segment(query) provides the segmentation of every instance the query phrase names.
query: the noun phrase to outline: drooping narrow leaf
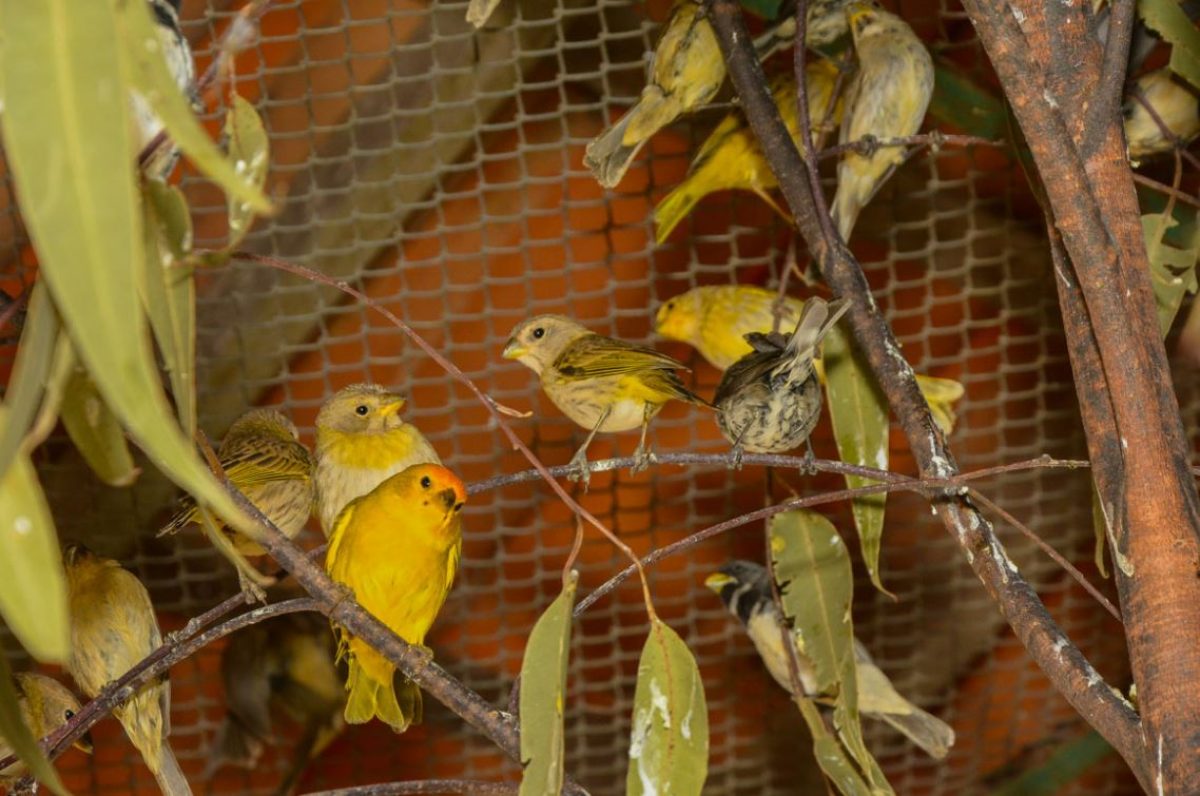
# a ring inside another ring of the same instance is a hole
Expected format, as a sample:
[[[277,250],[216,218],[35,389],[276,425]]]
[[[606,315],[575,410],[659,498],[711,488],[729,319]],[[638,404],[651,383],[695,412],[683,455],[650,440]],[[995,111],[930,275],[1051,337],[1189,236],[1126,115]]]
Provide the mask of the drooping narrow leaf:
[[[867,749],[862,735],[858,706],[858,679],[851,612],[853,576],[848,553],[839,533],[830,521],[817,512],[802,510],[777,514],[770,521],[770,541],[775,574],[780,586],[784,612],[791,619],[799,647],[813,664],[818,691],[822,694],[835,695],[834,723],[841,741],[874,793],[891,794],[892,790],[876,761]]]
[[[25,764],[36,780],[61,796],[70,796],[68,792],[61,782],[56,771],[44,755],[38,745],[38,740],[22,720],[19,708],[19,698],[8,663],[4,655],[0,655],[0,736],[3,740],[2,744],[11,748],[18,758]]]
[[[855,350],[842,327],[835,327],[826,338],[823,353],[827,398],[833,430],[840,457],[844,462],[886,470],[889,462],[887,404],[876,385],[871,370],[861,355]],[[879,559],[886,501],[886,495],[881,493],[857,498],[852,503],[852,512],[859,536],[864,561],[873,584],[881,591],[892,596],[883,586],[879,571]],[[877,482],[854,476],[845,476],[848,488],[856,488]]]
[[[935,85],[928,112],[933,119],[953,125],[966,134],[992,139],[1000,138],[1005,134],[1007,109],[1004,102],[989,91],[965,77],[961,67],[939,58],[935,62]]]
[[[1161,332],[1165,336],[1168,332],[1186,293],[1196,294],[1197,288],[1196,264],[1200,253],[1200,236],[1195,234],[1198,227],[1194,223],[1190,227],[1190,233],[1182,248],[1168,244],[1165,238],[1170,231],[1179,225],[1179,221],[1172,216],[1164,214],[1149,214],[1142,216],[1143,235],[1150,265],[1151,280],[1156,302]]]
[[[561,593],[537,621],[529,637],[521,669],[520,714],[520,734],[521,756],[524,766],[520,788],[520,796],[557,796],[561,792],[564,778],[564,710],[571,632],[572,611],[579,574],[573,570]]]
[[[174,421],[159,384],[138,294],[144,255],[134,179],[132,134],[126,113],[112,112],[127,107],[127,52],[140,49],[121,39],[116,13],[140,4],[80,3],[64,0],[30,3],[19,0],[0,0],[5,38],[0,53],[6,96],[0,127],[21,210],[40,260],[42,274],[81,357],[109,406],[161,470],[248,532],[252,526],[200,461]]]
[[[33,288],[30,296],[26,321],[17,350],[4,401],[8,420],[0,430],[0,479],[19,453],[25,436],[38,413],[61,328],[58,314],[43,284],[39,282]]]
[[[69,377],[59,410],[62,421],[73,443],[99,478],[110,486],[122,487],[132,485],[141,471],[134,463],[123,430],[115,417],[105,404],[94,382],[85,370],[77,367]]]
[[[122,38],[113,41],[126,49],[121,55],[127,60],[127,84],[138,92],[154,110],[172,140],[197,168],[229,194],[237,197],[261,214],[272,212],[272,205],[259,188],[224,156],[196,119],[188,101],[179,90],[167,66],[161,51],[157,30],[146,3],[126,2],[112,4],[116,9],[116,29]],[[105,15],[112,19],[112,12],[107,10]]]
[[[225,121],[225,134],[229,141],[229,158],[233,161],[236,172],[261,191],[265,183],[269,161],[269,140],[261,118],[253,106],[239,95],[235,95]],[[229,226],[229,241],[226,249],[235,250],[252,226],[255,216],[255,208],[235,195],[230,193],[228,200]]]
[[[698,796],[702,791],[707,774],[708,750],[708,720],[705,696],[699,672],[691,652],[675,632],[660,620],[654,619],[640,657],[635,695],[626,790],[627,796],[654,796],[659,793],[674,796]]]
[[[146,270],[143,282],[143,298],[149,320],[169,377],[181,426],[190,437],[194,435],[197,422],[194,375],[195,353],[195,301],[193,268],[185,262],[192,248],[191,219],[186,201],[179,190],[156,180],[146,180],[143,194],[145,257]]]
[[[0,480],[0,615],[24,647],[37,659],[61,663],[67,658],[69,647],[66,586],[54,524],[39,482],[27,454],[21,452]],[[0,406],[0,430],[8,423],[7,413]]]
[[[1172,45],[1171,62],[1171,69],[1198,88],[1200,83],[1196,82],[1200,77],[1200,33],[1177,0],[1137,0],[1137,13],[1148,27],[1160,34],[1162,38]]]

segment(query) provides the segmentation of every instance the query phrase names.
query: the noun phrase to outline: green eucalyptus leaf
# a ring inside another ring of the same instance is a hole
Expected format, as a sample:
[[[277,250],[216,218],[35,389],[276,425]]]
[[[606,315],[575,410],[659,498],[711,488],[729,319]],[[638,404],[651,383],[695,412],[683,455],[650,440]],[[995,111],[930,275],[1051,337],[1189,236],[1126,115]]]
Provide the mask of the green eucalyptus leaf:
[[[195,353],[195,293],[192,267],[186,262],[192,247],[191,219],[186,201],[179,190],[156,180],[146,180],[143,193],[145,260],[146,270],[142,284],[143,302],[170,381],[178,415],[184,431],[190,436],[194,435],[197,422],[194,373]]]
[[[701,794],[707,774],[709,736],[706,702],[700,674],[690,650],[669,626],[655,617],[641,655],[635,692],[626,792],[630,796],[653,796],[657,794],[688,796]]]
[[[4,655],[0,654],[0,757],[7,757],[9,747],[26,766],[36,780],[61,796],[70,796],[61,782],[56,771],[42,752],[31,730],[22,719],[19,704],[19,697],[10,668]]]
[[[24,218],[40,260],[42,274],[78,354],[95,380],[104,400],[152,460],[177,482],[232,521],[239,531],[253,526],[206,469],[172,417],[160,385],[139,298],[145,255],[134,179],[132,134],[126,113],[113,113],[114,103],[123,108],[127,95],[126,50],[137,50],[121,38],[116,8],[144,8],[142,4],[78,3],[71,0],[0,0],[5,38],[0,57],[6,91],[6,108],[0,119],[4,146]]]
[[[570,646],[572,613],[579,573],[572,570],[561,593],[537,621],[529,637],[521,669],[520,716],[521,731],[520,735],[521,757],[524,765],[519,796],[559,796],[564,778],[564,707]]]
[[[27,316],[15,357],[4,402],[8,420],[0,430],[0,479],[11,464],[22,451],[22,442],[38,414],[61,330],[60,319],[43,283],[34,284],[29,300]]]
[[[1168,64],[1170,71],[1178,75],[1195,88],[1200,88],[1200,57],[1195,53],[1186,49],[1177,47],[1172,49]]]
[[[69,377],[59,410],[62,421],[72,441],[92,469],[103,482],[114,487],[130,486],[142,471],[134,464],[122,427],[107,406],[89,374],[83,368],[76,368]]]
[[[252,104],[236,94],[225,121],[225,134],[229,142],[229,156],[237,173],[261,191],[265,183],[269,162],[269,140],[261,118]],[[235,250],[248,232],[254,221],[256,209],[231,193],[228,198],[229,234],[228,250]]]
[[[935,60],[935,85],[929,107],[929,113],[932,118],[960,129],[963,133],[990,139],[999,139],[1005,134],[1007,109],[1004,103],[991,92],[973,82],[962,73],[961,67],[940,58]]]
[[[1137,13],[1149,28],[1160,34],[1162,38],[1172,45],[1171,69],[1199,89],[1200,83],[1196,82],[1200,64],[1200,33],[1180,4],[1178,0],[1137,0]]]
[[[1193,224],[1182,249],[1168,244],[1164,237],[1180,223],[1175,217],[1164,214],[1150,214],[1142,216],[1143,235],[1150,265],[1151,280],[1156,302],[1161,332],[1166,337],[1186,293],[1195,294],[1197,290],[1196,264],[1200,254],[1200,236],[1195,233],[1200,226]]]
[[[848,756],[846,750],[838,740],[829,730],[815,704],[808,699],[800,698],[796,702],[812,736],[814,757],[823,773],[843,796],[874,796],[871,789]]]
[[[39,660],[61,663],[65,661],[70,647],[66,586],[54,524],[39,482],[26,453],[20,453],[0,480],[0,615],[24,647]],[[0,407],[0,430],[7,426],[9,415]]]
[[[889,424],[886,400],[877,387],[870,367],[840,326],[834,328],[825,339],[822,358],[826,377],[826,391],[833,431],[841,460],[847,463],[887,470],[889,461]],[[895,597],[883,587],[879,570],[879,564],[886,500],[885,493],[854,498],[851,507],[861,545],[863,558],[872,582],[881,592]],[[848,487],[852,489],[877,483],[871,480],[847,475],[845,479]]]
[[[219,185],[230,195],[234,196],[264,215],[272,211],[272,204],[247,175],[239,172],[214,143],[197,120],[188,101],[180,91],[162,55],[158,32],[145,2],[124,2],[104,5],[107,10],[111,4],[116,6],[116,26],[121,39],[114,38],[114,44],[124,46],[120,57],[127,59],[128,85],[137,91],[154,110],[172,140],[189,158],[199,171]],[[105,10],[105,16],[112,18],[112,11]]]

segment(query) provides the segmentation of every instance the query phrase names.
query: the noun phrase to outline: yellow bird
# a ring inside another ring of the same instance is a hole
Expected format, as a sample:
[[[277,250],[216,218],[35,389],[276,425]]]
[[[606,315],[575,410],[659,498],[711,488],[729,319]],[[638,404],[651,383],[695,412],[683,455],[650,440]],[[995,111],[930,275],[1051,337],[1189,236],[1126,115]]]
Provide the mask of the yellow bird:
[[[597,432],[624,432],[641,426],[641,438],[635,453],[634,473],[644,469],[653,458],[646,441],[649,423],[669,400],[676,400],[708,406],[708,402],[688,390],[674,371],[687,369],[675,359],[651,349],[594,333],[572,320],[559,315],[541,315],[524,321],[515,328],[502,354],[504,358],[517,360],[538,374],[544,392],[565,415],[590,433],[569,464],[577,471],[573,477],[588,481],[586,450]]]
[[[259,408],[245,413],[231,425],[216,454],[227,478],[289,538],[296,538],[311,516],[314,499],[314,461],[307,448],[299,441],[296,426],[284,415],[275,409]],[[159,535],[172,534],[191,523],[201,521],[198,508],[192,498],[184,498],[182,509],[159,531]],[[259,544],[241,534],[227,530],[236,550],[243,555],[261,555],[266,552]],[[253,588],[239,566],[239,575],[243,588]]]
[[[736,109],[724,118],[701,145],[683,181],[660,201],[655,210],[656,236],[661,244],[699,200],[711,193],[723,190],[746,190],[754,192],[789,222],[792,218],[775,201],[768,192],[777,186],[777,182],[743,113]],[[837,124],[841,117],[841,104],[831,102],[839,71],[830,60],[819,58],[810,60],[806,67],[807,104],[814,138],[819,148],[824,128]],[[798,146],[800,139],[795,82],[790,71],[772,80],[772,96],[789,133]]]
[[[700,286],[670,299],[657,310],[654,330],[665,338],[684,342],[696,348],[703,358],[719,369],[724,371],[754,350],[744,335],[770,333],[774,327],[773,309],[778,297],[777,292],[753,285]],[[963,386],[956,381],[917,374],[916,379],[938,425],[947,434],[952,432],[956,419],[952,405],[964,395]],[[779,330],[793,329],[799,323],[805,304],[803,300],[785,295],[781,310]],[[818,377],[824,382],[823,366],[817,361]]]
[[[66,667],[82,692],[93,699],[109,684],[118,679],[161,644],[161,636],[149,594],[139,579],[112,560],[95,555],[82,546],[71,545],[64,551],[64,563],[68,584],[72,651]],[[170,692],[169,683],[165,678],[160,682],[148,684],[113,711],[156,779],[163,794],[173,796],[192,793],[168,743]]]
[[[1174,76],[1166,66],[1137,78],[1132,91],[1126,96],[1123,107],[1124,128],[1129,159],[1136,166],[1142,160],[1171,151],[1177,146],[1183,146],[1200,134],[1200,102],[1195,91]],[[1149,104],[1168,130],[1166,134],[1138,96]]]
[[[350,589],[358,603],[408,643],[421,647],[453,584],[461,554],[461,510],[467,498],[465,487],[455,474],[440,465],[419,463],[386,480],[368,494],[350,503],[336,519],[325,561],[330,578]],[[339,657],[348,657],[347,701],[344,714],[346,722],[357,725],[378,717],[399,733],[421,720],[421,695],[418,686],[402,676],[398,694],[393,680],[394,666],[387,658],[340,627],[335,627],[339,640]]]
[[[343,681],[335,664],[336,646],[326,621],[315,613],[298,613],[279,616],[236,632],[221,655],[221,671],[227,711],[210,754],[206,777],[228,764],[253,769],[266,745],[274,740],[273,726],[282,712],[300,724],[303,731],[295,749],[287,753],[292,762],[277,793],[289,793],[305,766],[343,731],[342,711],[346,702]]]
[[[791,625],[775,604],[767,571],[762,565],[750,561],[733,560],[705,579],[705,585],[720,597],[728,611],[742,622],[753,644],[774,680],[791,694],[792,688],[788,661],[789,655],[783,641],[782,627],[792,632]],[[857,673],[858,707],[861,713],[881,720],[893,727],[934,759],[943,759],[956,741],[954,730],[946,723],[913,704],[897,692],[886,674],[874,663],[865,647],[855,638],[854,644]],[[806,693],[820,701],[828,696],[817,693],[816,673],[812,661],[804,654],[802,642],[796,644],[799,680]]]
[[[848,90],[839,141],[843,144],[858,141],[870,136],[880,139],[911,136],[919,130],[932,95],[935,80],[932,59],[922,42],[902,19],[867,2],[852,2],[846,7],[859,68]],[[839,164],[836,190],[831,209],[832,217],[843,239],[848,240],[859,214],[898,165],[905,160],[906,150],[902,147],[881,147],[868,157],[853,151],[846,152]]]
[[[399,414],[406,402],[403,397],[377,385],[357,384],[342,389],[323,405],[316,420],[316,479],[317,511],[323,532],[328,538],[339,513],[352,500],[368,493],[389,477],[419,463],[441,463],[437,452],[416,427],[404,421]]]
[[[49,677],[35,673],[19,673],[14,675],[14,683],[18,698],[18,708],[23,722],[36,739],[41,739],[53,733],[70,721],[80,709],[79,701],[64,685]],[[25,774],[26,768],[23,763],[17,762],[0,771],[0,785],[7,786]],[[73,745],[89,754],[93,751],[90,733],[86,733]],[[0,733],[0,760],[12,755],[14,751]]]

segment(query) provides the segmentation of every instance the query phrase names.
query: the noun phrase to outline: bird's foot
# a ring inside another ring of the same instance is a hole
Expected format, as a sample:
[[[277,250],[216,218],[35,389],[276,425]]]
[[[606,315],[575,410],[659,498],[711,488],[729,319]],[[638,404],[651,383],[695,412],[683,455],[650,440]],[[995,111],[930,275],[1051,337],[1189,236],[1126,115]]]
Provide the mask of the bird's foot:
[[[250,578],[239,571],[239,581],[246,605],[253,605],[258,602],[263,605],[267,605],[267,597],[264,589]]]
[[[640,447],[634,453],[634,461],[630,471],[631,475],[635,475],[647,469],[653,463],[658,463],[658,458],[651,449],[644,448]]]
[[[804,457],[800,467],[800,474],[811,476],[818,474],[818,469],[816,465],[816,459],[811,444],[806,444],[806,448]]]
[[[740,471],[743,467],[743,457],[744,451],[740,445],[734,445],[731,450],[731,458],[727,468],[731,470]]]
[[[424,666],[429,664],[433,660],[434,656],[432,649],[422,644],[412,644],[410,645],[420,665]]]
[[[570,471],[567,475],[568,480],[575,482],[582,482],[585,492],[590,482],[590,470],[588,461],[584,450],[579,450],[572,458],[568,464]]]

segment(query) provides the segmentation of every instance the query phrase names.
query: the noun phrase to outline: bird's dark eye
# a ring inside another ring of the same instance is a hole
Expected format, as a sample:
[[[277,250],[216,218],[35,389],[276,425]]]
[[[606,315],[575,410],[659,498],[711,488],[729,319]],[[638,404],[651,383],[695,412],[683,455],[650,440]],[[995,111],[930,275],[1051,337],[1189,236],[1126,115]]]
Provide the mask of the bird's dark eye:
[[[536,339],[541,339],[545,334],[545,329],[541,327],[536,327],[532,332],[532,336]]]
[[[366,416],[370,411],[368,406],[360,404],[355,409],[356,414],[360,416]]]
[[[666,307],[667,311],[672,311],[674,307],[674,301],[671,301],[667,302]]]
[[[65,711],[64,717],[69,722],[75,715],[74,711],[69,709]]]
[[[428,476],[422,477],[420,482],[421,486],[425,489],[429,489],[432,485],[432,479]]]

